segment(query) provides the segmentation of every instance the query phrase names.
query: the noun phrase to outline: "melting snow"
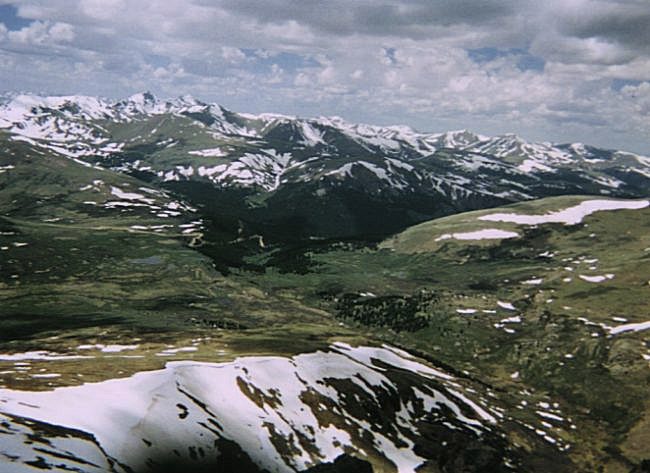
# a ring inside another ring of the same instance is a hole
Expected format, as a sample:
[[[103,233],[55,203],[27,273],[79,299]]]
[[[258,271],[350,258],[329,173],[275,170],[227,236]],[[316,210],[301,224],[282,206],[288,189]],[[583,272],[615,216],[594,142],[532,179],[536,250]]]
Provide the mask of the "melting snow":
[[[535,278],[523,281],[522,280],[522,284],[533,285],[540,285],[543,281],[543,279],[541,278]]]
[[[477,312],[477,310],[475,309],[457,309],[456,312],[460,314],[473,314]]]
[[[283,174],[293,167],[292,156],[287,153],[279,154],[273,149],[265,149],[259,154],[247,153],[236,160],[226,164],[221,164],[211,167],[200,166],[197,170],[199,176],[206,176],[215,183],[247,185],[257,185],[269,191],[276,190],[280,186]]]
[[[150,205],[154,203],[155,200],[148,198],[141,194],[136,193],[132,193],[126,192],[115,186],[111,186],[111,193],[117,197],[121,199],[130,200],[136,200],[144,202]]]
[[[0,354],[0,361],[10,361],[33,360],[44,360],[48,361],[59,360],[74,360],[78,359],[93,358],[88,356],[72,355],[65,355],[57,353],[45,351],[31,351],[29,352],[6,354]]]
[[[614,327],[608,327],[610,334],[615,335],[621,333],[632,331],[636,332],[650,329],[650,321],[639,323],[633,323],[621,325]]]
[[[206,149],[190,151],[187,153],[194,155],[205,157],[222,157],[227,156],[227,153],[220,148],[212,148],[210,149]]]
[[[471,232],[444,234],[436,238],[435,241],[440,241],[449,239],[466,240],[500,239],[514,238],[520,236],[515,232],[507,231],[496,229],[485,229]]]
[[[564,418],[554,414],[544,411],[537,410],[536,412],[539,416],[552,420],[559,422],[564,422],[565,420]]]
[[[497,301],[497,305],[502,308],[508,310],[516,310],[516,308],[509,302]]]
[[[404,162],[397,159],[390,158],[386,158],[386,161],[389,165],[390,166],[403,169],[407,171],[413,171],[415,168],[409,164]]]
[[[166,356],[170,356],[178,353],[187,352],[193,352],[198,350],[198,348],[194,346],[189,346],[191,347],[169,348],[164,350],[157,355]]]
[[[483,221],[506,222],[527,225],[536,225],[546,223],[563,223],[567,225],[573,225],[581,222],[584,217],[589,215],[598,211],[611,210],[634,209],[642,209],[650,206],[650,201],[646,200],[630,200],[626,201],[622,200],[618,201],[614,200],[587,200],[575,206],[562,210],[541,215],[527,215],[512,213],[500,213],[490,214],[478,217],[478,219]]]
[[[613,279],[615,275],[610,273],[610,274],[601,275],[593,276],[579,275],[579,278],[583,280],[588,282],[597,283],[612,279]]]
[[[303,137],[304,138],[302,142],[305,146],[314,146],[318,144],[325,144],[325,141],[323,139],[323,133],[310,124],[300,120],[299,124]]]
[[[0,411],[86,432],[93,436],[106,454],[136,471],[145,468],[147,457],[162,458],[174,451],[202,450],[212,459],[217,453],[216,440],[223,438],[237,443],[260,467],[281,473],[305,470],[318,461],[330,462],[346,451],[364,453],[353,439],[359,435],[371,442],[364,449],[371,448],[395,464],[399,472],[415,471],[424,461],[412,448],[419,435],[416,425],[427,412],[443,409],[478,434],[498,420],[486,409],[459,392],[460,385],[451,382],[450,376],[420,363],[403,351],[386,347],[354,347],[338,342],[329,351],[304,354],[289,358],[268,356],[239,358],[229,363],[172,362],[163,370],[140,373],[128,378],[57,389],[47,392],[0,390]],[[363,404],[379,405],[382,393],[401,393],[406,388],[408,401],[401,400],[394,413],[395,419],[387,430],[373,420],[369,422]],[[390,375],[396,369],[401,373],[410,372],[424,376],[417,387],[394,380]],[[359,390],[356,403],[337,388],[340,382],[353,383]],[[277,440],[287,447],[278,451]],[[148,439],[145,447],[141,439]]]
[[[535,170],[538,170],[546,172],[554,172],[553,168],[545,165],[533,159],[527,159],[518,166],[517,167],[520,171],[528,173]]]
[[[77,348],[81,350],[85,350],[96,349],[101,351],[107,353],[119,352],[127,350],[133,350],[137,349],[140,345],[125,345],[113,344],[109,345],[99,344],[85,344],[83,345],[79,345]]]

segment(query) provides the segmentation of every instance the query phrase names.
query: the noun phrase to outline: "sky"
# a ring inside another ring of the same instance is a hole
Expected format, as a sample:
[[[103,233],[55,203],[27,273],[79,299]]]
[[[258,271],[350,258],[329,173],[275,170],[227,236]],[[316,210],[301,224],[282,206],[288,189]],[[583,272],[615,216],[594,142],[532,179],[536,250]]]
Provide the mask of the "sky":
[[[241,112],[272,112],[309,117],[334,114],[350,121],[377,124],[405,124],[426,133],[465,129],[489,135],[511,132],[535,141],[580,142],[650,155],[650,0],[181,0],[0,0],[0,92],[28,92],[51,95],[86,94],[118,99],[147,90],[162,98],[190,95]]]

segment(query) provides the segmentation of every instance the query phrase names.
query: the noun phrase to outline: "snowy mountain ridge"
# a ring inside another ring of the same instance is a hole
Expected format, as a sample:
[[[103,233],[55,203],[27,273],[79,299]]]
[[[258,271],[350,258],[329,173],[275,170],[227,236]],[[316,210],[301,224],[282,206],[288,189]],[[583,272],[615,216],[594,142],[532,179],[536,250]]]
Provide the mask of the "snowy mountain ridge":
[[[22,141],[40,152],[55,153],[89,166],[125,173],[152,183],[195,182],[207,183],[217,189],[238,189],[263,195],[287,191],[322,201],[342,189],[367,195],[377,202],[389,200],[420,215],[429,217],[554,195],[583,194],[631,198],[646,197],[650,188],[650,158],[626,152],[599,149],[580,143],[566,144],[532,143],[512,134],[489,137],[462,130],[439,133],[420,133],[407,126],[382,126],[350,123],[339,117],[303,118],[267,113],[257,115],[230,111],[217,104],[204,103],[190,96],[162,101],[146,91],[120,101],[84,96],[44,97],[24,93],[6,97],[0,108],[0,135],[11,141]]]
[[[162,370],[139,373],[130,378],[112,380],[42,393],[0,390],[0,419],[4,413],[71,429],[67,443],[54,431],[46,438],[51,448],[44,452],[27,444],[20,445],[21,435],[0,434],[8,449],[13,448],[10,464],[20,471],[36,456],[41,455],[44,465],[54,465],[62,459],[56,450],[67,447],[69,454],[63,458],[66,467],[72,469],[84,461],[106,468],[113,464],[116,472],[147,471],[161,466],[158,462],[176,453],[178,462],[196,467],[222,466],[233,442],[242,450],[241,458],[257,466],[260,471],[294,472],[303,471],[346,454],[364,458],[380,471],[412,472],[430,463],[428,450],[415,448],[426,439],[441,437],[453,442],[497,441],[504,412],[493,399],[480,396],[473,389],[463,386],[457,378],[422,363],[407,353],[391,347],[355,347],[339,342],[324,350],[291,357],[242,357],[228,363],[171,362]],[[561,449],[568,447],[549,435],[545,440]],[[97,447],[91,449],[84,437],[93,439]],[[514,450],[507,455],[518,456]],[[176,434],[169,435],[171,426]]]
[[[237,126],[236,120],[228,119],[225,114],[229,114],[240,121],[259,122],[263,124],[262,129],[279,124],[295,123],[301,130],[305,145],[312,146],[323,143],[318,128],[324,127],[334,128],[359,142],[390,150],[396,150],[406,145],[426,155],[442,148],[448,148],[490,154],[500,157],[511,157],[518,154],[538,158],[544,157],[565,160],[582,157],[588,159],[596,149],[581,143],[560,144],[547,142],[541,143],[528,142],[516,135],[510,133],[493,137],[477,134],[465,129],[438,133],[422,133],[404,125],[383,126],[351,123],[339,117],[302,118],[294,116],[270,113],[253,114],[232,112],[215,103],[205,103],[187,94],[176,99],[160,100],[149,92],[142,92],[121,100],[112,100],[80,95],[62,96],[42,96],[26,94],[8,95],[0,106],[0,128],[31,138],[50,139],[48,135],[39,136],[29,133],[28,122],[45,123],[48,117],[64,117],[75,121],[110,120],[126,122],[141,119],[145,116],[168,114],[208,113],[219,125],[211,125],[227,134],[237,134],[260,138],[264,135],[253,129]],[[638,156],[633,153],[612,151],[632,156]],[[650,158],[639,156],[642,163]]]

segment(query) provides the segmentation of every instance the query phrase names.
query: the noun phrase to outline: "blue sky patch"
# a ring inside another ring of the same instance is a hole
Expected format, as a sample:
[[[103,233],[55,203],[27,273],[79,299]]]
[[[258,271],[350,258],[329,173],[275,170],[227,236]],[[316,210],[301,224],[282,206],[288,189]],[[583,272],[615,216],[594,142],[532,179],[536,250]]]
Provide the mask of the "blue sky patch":
[[[539,72],[543,72],[545,65],[545,60],[540,57],[528,54],[523,54],[517,62],[517,67],[522,71],[532,70]]]
[[[638,80],[622,79],[614,78],[611,83],[611,88],[616,91],[619,91],[624,87],[629,85],[636,86],[640,85],[643,81]]]
[[[242,51],[247,57],[254,59],[252,68],[257,71],[264,71],[270,69],[275,63],[285,71],[292,73],[300,69],[311,67],[316,67],[320,65],[316,60],[308,56],[285,52],[273,53],[252,49],[242,49]]]
[[[156,54],[147,54],[143,57],[148,63],[155,67],[168,67],[171,62],[170,58],[162,55]]]
[[[468,49],[467,52],[471,60],[479,64],[489,62],[499,57],[502,57],[510,54],[507,49],[506,51],[491,47],[484,47],[486,48]]]
[[[519,48],[514,48],[502,49],[491,47],[484,47],[486,48],[468,49],[466,50],[470,59],[476,63],[481,64],[489,62],[499,58],[510,56],[514,56],[518,57],[516,64],[519,70],[524,71],[531,70],[541,72],[544,70],[545,62],[543,58],[530,54],[527,50]]]
[[[8,4],[6,5],[0,5],[0,23],[4,24],[8,30],[13,31],[19,30],[31,24],[32,20],[25,19],[18,16],[16,7],[12,5]]]
[[[397,63],[396,55],[396,49],[391,47],[386,47],[388,48],[383,48],[383,49],[385,56],[390,62],[393,65]]]

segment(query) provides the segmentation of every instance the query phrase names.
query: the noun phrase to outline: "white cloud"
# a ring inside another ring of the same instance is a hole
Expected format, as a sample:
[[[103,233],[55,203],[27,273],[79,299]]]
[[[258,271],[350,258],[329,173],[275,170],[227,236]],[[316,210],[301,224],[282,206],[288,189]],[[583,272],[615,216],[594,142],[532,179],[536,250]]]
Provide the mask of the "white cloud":
[[[534,139],[577,140],[650,152],[647,85],[650,78],[650,46],[648,22],[650,17],[645,0],[551,0],[543,3],[530,0],[458,0],[451,2],[366,0],[322,2],[278,0],[167,0],[163,2],[132,2],[121,0],[15,0],[19,15],[32,21],[30,25],[12,32],[0,26],[0,64],[12,64],[0,69],[0,82],[7,89],[125,96],[144,88],[162,95],[192,94],[202,99],[219,101],[236,109],[308,115],[337,114],[353,120],[383,123],[404,122],[429,131],[466,127],[485,133],[513,131]],[[470,51],[480,50],[477,58]]]
[[[23,44],[31,44],[39,46],[47,46],[56,43],[64,43],[72,41],[75,36],[72,26],[68,24],[58,22],[52,23],[48,22],[34,21],[30,25],[15,31],[9,31],[7,35],[8,41]]]
[[[79,5],[82,12],[89,17],[104,21],[113,19],[126,9],[126,2],[123,0],[82,0]]]
[[[221,46],[221,54],[224,59],[229,62],[234,63],[238,63],[243,61],[246,59],[246,55],[238,48],[235,48],[226,46]]]
[[[351,78],[356,80],[360,80],[364,78],[364,71],[361,69],[355,69],[350,76]]]

